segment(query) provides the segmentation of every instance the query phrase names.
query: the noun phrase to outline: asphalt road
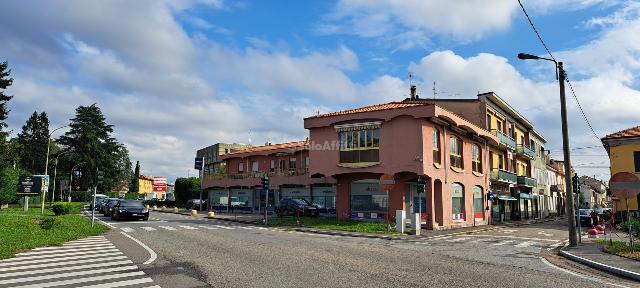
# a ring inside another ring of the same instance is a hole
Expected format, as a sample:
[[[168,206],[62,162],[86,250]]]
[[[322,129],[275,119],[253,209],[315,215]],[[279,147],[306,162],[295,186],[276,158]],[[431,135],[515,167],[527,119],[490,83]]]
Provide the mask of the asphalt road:
[[[567,236],[562,223],[537,224],[474,234],[452,235],[401,241],[321,235],[277,230],[217,220],[197,219],[183,215],[152,212],[149,222],[138,221],[116,222],[101,218],[115,228],[106,236],[161,287],[464,287],[632,287],[629,281],[619,281],[614,277],[578,274],[564,270],[541,258],[541,252],[558,246]],[[151,264],[143,264],[151,254],[124,234],[137,239],[158,255]]]

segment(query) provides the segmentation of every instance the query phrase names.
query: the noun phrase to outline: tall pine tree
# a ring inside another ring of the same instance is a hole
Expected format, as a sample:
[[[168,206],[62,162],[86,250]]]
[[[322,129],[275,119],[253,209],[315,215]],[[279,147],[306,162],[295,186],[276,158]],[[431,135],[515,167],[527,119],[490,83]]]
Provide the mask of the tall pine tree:
[[[4,90],[13,84],[13,78],[9,78],[11,71],[8,67],[7,61],[0,63],[0,142],[3,146],[5,144],[7,132],[2,130],[7,127],[5,120],[7,119],[9,110],[7,107],[7,102],[13,98],[11,96],[4,94]]]
[[[22,131],[18,135],[17,140],[21,148],[19,152],[20,158],[20,166],[26,170],[33,174],[39,174],[43,173],[45,169],[47,146],[49,143],[49,121],[46,113],[42,111],[39,115],[36,111],[31,116],[22,127]]]

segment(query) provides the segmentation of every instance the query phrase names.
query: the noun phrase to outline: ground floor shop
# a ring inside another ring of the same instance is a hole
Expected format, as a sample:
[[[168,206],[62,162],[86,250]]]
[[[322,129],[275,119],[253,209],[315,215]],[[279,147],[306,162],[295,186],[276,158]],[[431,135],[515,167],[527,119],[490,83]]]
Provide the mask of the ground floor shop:
[[[334,186],[316,186],[288,185],[273,189],[253,188],[224,188],[210,189],[207,191],[208,197],[208,205],[210,210],[221,212],[260,213],[267,209],[271,211],[282,199],[303,199],[320,207],[321,213],[331,214],[335,214],[336,200],[336,195]]]

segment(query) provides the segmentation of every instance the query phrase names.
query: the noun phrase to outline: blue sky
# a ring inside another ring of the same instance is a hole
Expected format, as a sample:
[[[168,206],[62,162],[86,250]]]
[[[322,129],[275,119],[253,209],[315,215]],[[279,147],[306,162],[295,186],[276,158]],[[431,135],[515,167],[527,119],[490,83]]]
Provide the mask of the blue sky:
[[[307,133],[302,126],[302,119],[316,113],[404,99],[408,93],[408,73],[412,72],[420,94],[430,97],[434,80],[438,97],[473,98],[477,92],[494,91],[532,121],[548,141],[547,147],[556,158],[562,158],[557,85],[552,65],[545,62],[519,61],[515,56],[520,51],[544,56],[545,52],[532,31],[516,0],[466,1],[427,0],[405,1],[236,1],[214,0],[117,1],[61,1],[7,1],[0,12],[0,58],[10,61],[14,79],[9,124],[15,135],[32,111],[47,111],[55,127],[66,124],[78,105],[98,104],[115,127],[117,139],[128,146],[133,161],[141,160],[143,173],[176,177],[194,173],[190,166],[196,149],[218,142],[238,142],[258,144],[303,139]],[[577,0],[522,0],[555,57],[563,61],[579,98],[599,137],[623,129],[638,125],[640,50],[640,4],[634,1]],[[575,150],[573,162],[579,173],[609,179],[608,161],[603,148]],[[572,147],[590,147],[599,145],[577,110],[574,100],[568,98]]]

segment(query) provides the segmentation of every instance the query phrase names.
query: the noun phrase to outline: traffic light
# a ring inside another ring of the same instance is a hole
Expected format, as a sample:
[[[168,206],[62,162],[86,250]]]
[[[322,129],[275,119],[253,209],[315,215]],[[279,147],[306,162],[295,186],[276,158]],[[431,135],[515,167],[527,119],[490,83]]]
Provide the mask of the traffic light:
[[[418,194],[422,194],[425,193],[425,189],[426,183],[422,178],[418,178],[417,183],[417,192]]]
[[[268,175],[265,174],[261,179],[263,188],[266,189],[268,189],[270,184],[270,180]]]
[[[576,194],[578,194],[580,191],[579,185],[580,185],[578,176],[576,175],[578,174],[574,174],[574,176],[572,178],[572,192]]]
[[[97,170],[99,171],[96,171],[96,183],[98,184],[102,184],[104,179],[104,173],[105,172]]]

